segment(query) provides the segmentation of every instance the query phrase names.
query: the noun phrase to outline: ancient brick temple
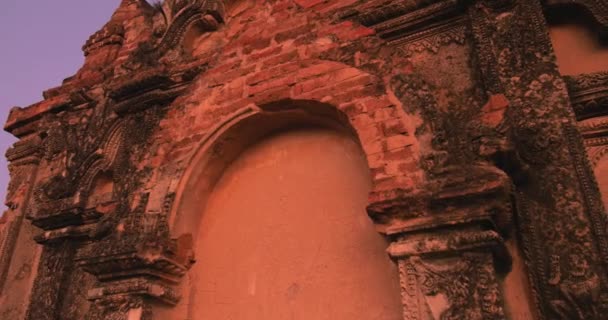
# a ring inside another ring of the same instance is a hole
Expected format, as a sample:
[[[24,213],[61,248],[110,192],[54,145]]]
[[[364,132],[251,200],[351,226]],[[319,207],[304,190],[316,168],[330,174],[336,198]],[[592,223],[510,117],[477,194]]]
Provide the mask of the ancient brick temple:
[[[28,107],[12,109],[5,129],[20,139],[7,153],[11,175],[4,216],[0,222],[0,319],[40,320],[186,320],[253,320],[608,319],[608,235],[605,206],[608,202],[608,3],[602,0],[168,0],[153,5],[143,0],[123,0],[107,24],[84,44],[85,63],[77,73],[43,94],[44,100]]]

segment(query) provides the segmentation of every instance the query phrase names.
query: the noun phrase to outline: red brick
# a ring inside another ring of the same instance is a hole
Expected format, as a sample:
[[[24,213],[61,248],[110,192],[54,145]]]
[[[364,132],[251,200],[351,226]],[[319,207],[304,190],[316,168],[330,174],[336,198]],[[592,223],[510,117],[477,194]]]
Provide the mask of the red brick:
[[[294,94],[297,95],[309,92],[319,88],[323,88],[334,87],[342,82],[346,80],[352,79],[356,77],[363,83],[367,83],[372,80],[367,76],[358,70],[353,68],[344,68],[331,73],[325,74],[315,78],[310,79],[306,81],[298,83],[294,89]],[[350,83],[351,85],[355,85],[354,83]]]
[[[246,84],[253,85],[271,79],[277,78],[296,71],[301,68],[299,62],[293,62],[291,63],[284,64],[271,68],[262,70],[252,75],[246,80]]]
[[[271,44],[271,39],[269,38],[257,38],[243,45],[243,47],[242,51],[244,54],[248,54],[254,51],[254,50],[258,50],[263,49],[267,47]]]
[[[413,152],[410,145],[402,148],[388,151],[384,154],[384,158],[389,161],[402,161],[408,159],[412,159],[413,157]]]
[[[276,34],[275,39],[278,43],[281,43],[291,39],[295,39],[303,35],[309,35],[312,30],[312,26],[311,26],[307,24],[296,27],[290,29]]]
[[[324,2],[324,0],[295,0],[295,3],[304,8],[310,8],[314,6],[318,5]]]
[[[261,82],[256,85],[250,86],[248,90],[249,95],[254,95],[261,92],[274,88],[280,87],[282,86],[287,88],[289,86],[295,84],[296,80],[294,76],[287,76],[267,81]]]
[[[401,134],[407,134],[407,130],[403,121],[399,118],[393,118],[395,119],[390,119],[383,122],[382,121],[382,126],[383,132],[386,137]]]
[[[271,58],[270,58],[263,63],[263,67],[264,69],[273,67],[282,64],[289,62],[293,62],[297,60],[298,58],[298,54],[296,50],[277,55]]]
[[[247,63],[253,63],[278,54],[282,51],[282,46],[274,46],[276,47],[271,47],[255,53],[250,54],[247,58]]]
[[[286,87],[278,87],[261,92],[253,96],[249,101],[259,105],[267,104],[273,102],[290,98],[290,90]]]
[[[386,146],[385,150],[389,151],[403,148],[412,144],[412,137],[411,137],[404,135],[394,135],[396,136],[387,137],[385,141]]]

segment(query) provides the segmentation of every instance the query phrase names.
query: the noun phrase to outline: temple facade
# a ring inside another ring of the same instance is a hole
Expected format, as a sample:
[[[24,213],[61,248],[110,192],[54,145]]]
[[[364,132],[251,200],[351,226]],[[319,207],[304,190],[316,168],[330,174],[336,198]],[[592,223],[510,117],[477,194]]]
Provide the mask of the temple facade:
[[[11,177],[6,200],[7,209],[0,221],[0,319],[51,320],[386,320],[605,319],[608,314],[608,232],[605,207],[608,202],[608,4],[603,0],[171,0],[155,3],[139,0],[123,0],[108,22],[84,43],[84,66],[58,87],[44,91],[42,102],[12,109],[4,129],[19,139],[7,152]]]

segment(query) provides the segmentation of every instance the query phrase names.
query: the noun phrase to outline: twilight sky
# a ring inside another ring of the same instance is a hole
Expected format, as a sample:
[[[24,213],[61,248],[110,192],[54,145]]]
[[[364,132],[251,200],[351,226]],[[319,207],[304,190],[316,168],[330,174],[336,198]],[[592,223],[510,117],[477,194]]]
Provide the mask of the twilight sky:
[[[42,91],[60,85],[63,79],[74,74],[83,63],[84,59],[81,48],[89,36],[101,28],[110,18],[114,10],[118,7],[120,0],[2,0],[2,9],[0,9],[0,122],[4,125],[11,106],[25,107],[42,99]],[[16,139],[2,130],[0,134],[0,199],[4,200],[8,179],[8,171],[4,153]],[[4,208],[4,204],[0,204],[0,208]]]

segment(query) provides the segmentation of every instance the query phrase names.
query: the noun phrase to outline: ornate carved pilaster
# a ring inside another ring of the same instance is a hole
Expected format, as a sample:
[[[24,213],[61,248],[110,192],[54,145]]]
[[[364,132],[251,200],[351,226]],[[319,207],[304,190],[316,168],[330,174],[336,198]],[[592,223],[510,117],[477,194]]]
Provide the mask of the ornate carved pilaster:
[[[449,252],[459,249],[453,247],[443,251],[438,248],[434,251],[430,251],[422,255],[416,250],[391,254],[397,259],[401,282],[404,311],[404,320],[427,319],[506,319],[503,311],[492,254],[488,252],[467,252],[460,254],[454,254]],[[447,254],[451,254],[441,258],[433,258],[432,254]],[[406,246],[411,244],[400,243],[399,246]]]
[[[171,239],[166,218],[168,212],[145,212],[148,201],[147,195],[142,198],[138,207],[127,217],[119,223],[119,232],[81,249],[76,260],[79,266],[99,280],[98,286],[88,292],[88,298],[93,304],[86,319],[96,320],[100,319],[141,320],[150,319],[149,311],[152,304],[157,303],[168,305],[176,305],[180,297],[173,289],[193,263],[190,247],[190,238]],[[171,194],[166,197],[171,200],[174,195]]]
[[[481,69],[487,90],[500,89],[511,103],[506,116],[510,141],[516,154],[507,165],[511,177],[517,176],[516,194],[518,230],[537,305],[537,312],[541,319],[603,319],[608,311],[608,252],[605,215],[597,185],[587,160],[581,137],[576,128],[576,119],[570,103],[567,87],[557,68],[540,0],[517,0],[513,6],[499,12],[493,10],[481,1],[469,6],[469,17],[473,26],[494,26],[490,28],[472,27],[473,36],[486,44],[474,47],[479,61],[491,61]],[[584,102],[594,100],[597,93],[596,89],[582,91],[572,98],[579,117],[599,111],[595,105]]]
[[[6,156],[9,163],[10,180],[5,203],[9,209],[4,214],[5,223],[4,228],[0,233],[0,295],[2,294],[7,278],[11,261],[23,223],[32,183],[35,179],[40,156],[39,147],[40,140],[36,137],[31,137],[15,143],[7,152]]]
[[[26,318],[26,320],[54,320],[60,318],[60,308],[64,294],[64,286],[68,284],[65,281],[74,267],[73,260],[76,249],[76,244],[68,241],[62,241],[59,243],[45,246],[40,259],[36,281],[35,281]]]
[[[482,166],[467,168],[451,168],[430,182],[430,188],[436,190],[428,194],[404,195],[397,192],[385,193],[370,205],[368,211],[382,232],[393,240],[387,252],[397,261],[399,268],[405,319],[493,319],[505,319],[496,274],[510,270],[510,257],[505,247],[501,233],[506,231],[510,222],[511,209],[510,200],[510,180],[498,170]]]
[[[578,120],[583,120],[595,117],[599,117],[608,115],[608,71],[588,74],[584,74],[575,76],[566,76],[565,78],[573,107]]]

